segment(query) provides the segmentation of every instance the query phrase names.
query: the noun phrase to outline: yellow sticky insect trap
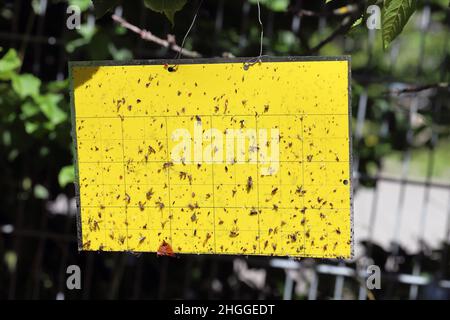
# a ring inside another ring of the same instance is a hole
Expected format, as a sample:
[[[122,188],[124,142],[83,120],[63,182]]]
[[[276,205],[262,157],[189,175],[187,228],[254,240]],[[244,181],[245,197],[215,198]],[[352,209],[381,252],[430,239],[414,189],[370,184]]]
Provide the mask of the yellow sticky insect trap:
[[[122,64],[114,62],[71,62],[70,67],[72,86],[72,117],[77,179],[79,246],[80,250],[154,252],[162,254],[226,254],[337,258],[351,258],[353,251],[349,94],[350,64],[347,57],[330,58],[265,58],[259,63],[244,69],[245,59],[213,59],[162,61],[139,61]],[[168,71],[167,66],[177,63],[177,68]]]

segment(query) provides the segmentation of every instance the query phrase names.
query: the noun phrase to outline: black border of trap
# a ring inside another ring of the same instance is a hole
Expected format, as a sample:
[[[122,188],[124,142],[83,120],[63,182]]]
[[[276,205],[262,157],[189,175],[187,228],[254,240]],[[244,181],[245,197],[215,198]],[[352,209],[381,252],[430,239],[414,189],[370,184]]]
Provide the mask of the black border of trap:
[[[282,57],[260,56],[262,57],[232,58],[209,58],[187,59],[157,59],[141,60],[119,61],[106,60],[100,61],[69,61],[68,65],[70,84],[70,98],[71,120],[72,128],[71,133],[72,137],[73,161],[75,172],[75,187],[77,210],[76,218],[77,222],[77,228],[78,250],[82,252],[82,238],[81,209],[79,187],[79,176],[77,148],[75,102],[74,92],[73,69],[75,67],[125,66],[130,66],[161,65],[174,66],[176,73],[176,67],[184,65],[201,64],[242,63],[244,72],[251,72],[252,65],[256,63],[273,62],[313,62],[336,61],[348,61],[348,105],[349,127],[349,163],[350,195],[350,214],[351,228],[350,232],[351,242],[351,251],[349,256],[343,257],[327,256],[318,257],[314,255],[303,255],[300,257],[351,259],[354,257],[354,224],[353,185],[352,170],[353,166],[352,145],[352,117],[351,100],[352,96],[351,87],[351,56],[328,56],[324,57],[314,56],[290,56]],[[249,65],[246,71],[244,68],[245,65]],[[263,255],[255,254],[258,256],[265,256]]]

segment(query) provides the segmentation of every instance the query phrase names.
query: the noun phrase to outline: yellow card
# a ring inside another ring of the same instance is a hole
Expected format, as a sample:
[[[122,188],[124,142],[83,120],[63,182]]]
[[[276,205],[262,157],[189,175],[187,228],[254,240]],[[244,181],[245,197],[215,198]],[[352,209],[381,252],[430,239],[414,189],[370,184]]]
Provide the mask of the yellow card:
[[[244,68],[245,59],[211,59],[164,61],[139,61],[122,64],[113,62],[74,62],[70,64],[72,87],[72,115],[79,212],[79,246],[81,250],[156,252],[160,254],[226,254],[337,258],[351,258],[353,251],[349,94],[350,64],[348,57],[324,58],[266,58],[260,63]]]

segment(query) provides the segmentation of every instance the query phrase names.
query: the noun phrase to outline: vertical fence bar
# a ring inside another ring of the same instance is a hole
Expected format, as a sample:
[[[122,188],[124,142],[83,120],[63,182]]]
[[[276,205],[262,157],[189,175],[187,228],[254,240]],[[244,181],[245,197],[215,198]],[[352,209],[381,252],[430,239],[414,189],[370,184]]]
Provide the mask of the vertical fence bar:
[[[355,271],[355,277],[357,280],[359,284],[358,295],[358,300],[366,300],[367,298],[367,283],[366,285],[367,277],[367,272],[366,267],[367,269],[367,263],[363,264],[359,267],[356,264]],[[367,257],[367,252],[366,255]]]
[[[135,270],[135,276],[133,286],[133,296],[132,296],[134,300],[140,299],[142,288],[142,278],[144,267],[144,257],[141,255],[137,257],[137,260]]]
[[[213,259],[211,262],[211,266],[210,277],[211,280],[209,286],[207,295],[208,299],[210,299],[214,298],[214,294],[213,281],[215,281],[217,276],[219,265],[217,259]]]
[[[367,298],[367,292],[366,288],[362,285],[359,286],[358,296],[358,300],[366,300]]]
[[[272,39],[276,37],[274,30],[274,26],[275,16],[274,12],[272,10],[268,10],[267,13],[266,22],[267,20],[267,26],[264,31],[264,32],[268,35],[264,37],[268,40],[269,45],[264,48],[264,52],[266,52],[271,55],[273,54],[271,43]],[[263,47],[264,45],[264,39],[263,40]]]
[[[417,299],[419,286],[414,284],[412,284],[411,286],[410,284],[409,296],[409,300],[415,300]],[[418,276],[420,273],[420,266],[419,262],[415,259],[413,267],[412,274],[414,276]]]
[[[321,2],[320,15],[319,14],[318,25],[318,30],[319,34],[324,34],[327,25],[327,21],[325,13],[324,15],[326,8],[326,6],[325,2]]]
[[[190,290],[192,278],[192,272],[194,265],[194,257],[188,256],[190,257],[186,257],[185,262],[186,260],[185,269],[185,274],[183,286],[182,295],[185,299],[189,299],[190,297]]]
[[[420,235],[419,240],[423,240],[425,236],[427,219],[429,219],[428,205],[430,201],[430,185],[434,164],[434,150],[429,149],[427,178],[424,184],[425,188],[421,212]],[[35,267],[37,268],[32,276],[31,297],[36,298],[40,297],[40,276],[41,272],[36,270],[42,270],[46,238],[38,236],[38,249],[35,256]],[[404,155],[401,191],[399,198],[397,217],[394,238],[398,240],[400,232],[404,199],[408,183],[406,179],[408,171],[410,155]],[[87,253],[87,258],[83,289],[83,296],[87,299],[90,295],[90,289],[93,283],[92,279],[95,257],[93,253]],[[357,117],[356,137],[362,138],[363,126],[367,105],[367,89],[359,98]],[[64,246],[59,271],[59,292],[64,291],[64,267],[68,257],[69,244],[65,242],[61,245]],[[379,195],[378,188],[375,186],[370,218],[369,240],[373,238],[373,226],[375,220]],[[121,258],[122,271],[116,269],[114,274],[116,278],[112,297],[117,297],[127,257],[124,253]],[[15,229],[19,230],[22,226],[26,208],[23,200],[18,200]],[[294,280],[286,270],[286,280],[282,298],[292,299]],[[334,290],[334,299],[342,299],[345,277],[337,275]],[[319,274],[315,272],[308,294],[308,299],[316,299],[319,285]],[[14,299],[17,295],[17,279],[19,275],[16,270],[11,277],[9,288],[9,297]],[[36,41],[35,50],[39,53],[34,56],[33,70],[38,73],[41,68],[40,59],[42,49],[39,45],[46,45]],[[21,234],[15,234],[13,246],[19,260],[21,255],[20,245],[23,240]],[[165,293],[161,288],[166,285],[166,274],[167,264],[165,259],[161,265],[164,281],[161,282],[160,291],[161,297]],[[445,241],[450,243],[450,194],[449,197],[446,236]],[[134,290],[134,297],[140,297],[140,277],[136,274]],[[414,284],[410,286],[409,297],[413,299],[417,298],[419,285]],[[14,34],[18,32],[19,13],[15,10],[12,28]],[[294,16],[292,20],[292,30],[300,30],[301,17]],[[244,4],[242,25],[247,20],[250,9],[250,4]],[[418,73],[421,73],[424,52],[420,50],[418,68]],[[413,275],[419,275],[421,271],[420,260],[413,268]],[[68,213],[64,232],[69,233],[71,218]],[[242,28],[246,31],[241,33],[241,38],[245,36],[243,43],[244,48],[248,41],[247,28]],[[366,298],[366,291],[360,286],[358,295],[360,299]],[[25,49],[31,39],[26,33],[23,39]],[[418,101],[416,97],[410,112],[410,122],[413,109],[417,109]],[[64,46],[61,46],[61,61],[65,62]],[[222,24],[223,16],[219,17],[217,11],[216,28],[218,23]],[[43,18],[39,16],[38,25],[41,25],[39,35],[42,34],[42,24]],[[15,8],[21,8],[21,1],[15,1]],[[41,222],[41,229],[46,229],[47,221]],[[422,38],[421,47],[424,49],[425,31]],[[142,260],[140,259],[136,268],[142,268]],[[60,79],[65,66],[62,62]],[[0,254],[2,249],[2,238],[0,238]],[[139,41],[136,51],[139,52],[139,46],[143,42]],[[430,7],[425,7],[423,15],[428,14],[425,10]],[[319,24],[327,23],[324,18]],[[47,212],[42,213],[47,220]],[[47,0],[41,0],[41,4],[47,2]],[[398,49],[398,44],[392,47]],[[437,142],[433,140],[432,147]],[[408,134],[408,141],[412,137]],[[219,3],[223,6],[224,0]],[[390,52],[394,55],[394,49]],[[433,139],[439,139],[436,135]],[[358,170],[359,162],[356,163]],[[409,154],[409,147],[407,153]]]
[[[357,122],[355,130],[355,145],[358,146],[361,140],[363,132],[364,124],[366,116],[368,97],[367,91],[365,88],[359,97],[357,116]],[[359,162],[360,158],[358,153],[356,153],[354,158],[353,165],[354,188],[357,189],[359,182]]]
[[[428,148],[428,159],[424,195],[422,203],[421,215],[419,227],[419,239],[418,237],[420,251],[423,250],[422,246],[425,240],[424,241],[426,226],[427,214],[431,188],[430,185],[434,169],[434,153],[435,133],[433,129],[433,122],[431,125],[432,134],[432,138]],[[422,63],[425,53],[425,36],[429,26],[430,20],[430,6],[425,6],[422,13],[420,29],[421,31],[421,41],[419,56],[419,61],[420,61],[417,72],[419,76],[422,72]],[[413,267],[413,275],[418,276],[421,271],[421,254],[420,254],[414,258]],[[410,300],[417,300],[419,285],[411,285],[410,287],[409,296]],[[432,106],[432,119],[434,119],[436,110],[435,106]],[[417,94],[414,99],[418,99]]]
[[[8,299],[12,300],[16,297],[17,279],[19,263],[21,260],[21,253],[20,255],[21,249],[22,239],[19,234],[15,233],[14,238],[13,246],[13,250],[17,256],[15,268],[12,272],[10,278],[9,288],[8,293]],[[17,216],[14,230],[21,229],[24,223],[25,211],[25,200],[17,198]],[[16,186],[17,190],[20,187]],[[24,170],[26,169],[22,168]]]
[[[440,273],[442,277],[447,277],[449,273],[448,268],[450,240],[450,192],[449,194],[447,212],[446,230],[443,243],[443,253],[441,259]],[[448,62],[448,47],[450,40],[449,27],[445,31],[445,41],[443,47],[443,57],[440,68],[441,72],[440,77],[442,81],[448,80]],[[442,95],[438,93],[439,105],[440,109],[443,105],[443,101],[448,101],[448,90],[444,95],[442,92]],[[445,21],[449,21],[450,17],[450,10],[447,9],[446,12]]]
[[[226,0],[219,0],[217,6],[215,20],[214,26],[215,34],[214,41],[213,50],[217,55],[219,52],[219,37],[222,33],[223,27],[224,7],[224,1]]]
[[[418,100],[414,99],[409,110],[409,120],[408,129],[406,135],[407,149],[403,152],[402,169],[400,187],[399,197],[397,205],[397,212],[394,227],[393,239],[395,248],[394,249],[394,255],[398,254],[398,249],[400,237],[400,230],[402,222],[402,218],[406,193],[407,181],[407,177],[408,177],[411,153],[410,147],[412,143],[413,136],[412,123],[413,116],[416,114],[418,106]]]
[[[162,259],[162,263],[160,265],[160,275],[159,280],[160,280],[159,284],[158,295],[158,299],[163,299],[165,295],[165,293],[167,286],[168,265],[169,261],[166,257],[165,259]]]

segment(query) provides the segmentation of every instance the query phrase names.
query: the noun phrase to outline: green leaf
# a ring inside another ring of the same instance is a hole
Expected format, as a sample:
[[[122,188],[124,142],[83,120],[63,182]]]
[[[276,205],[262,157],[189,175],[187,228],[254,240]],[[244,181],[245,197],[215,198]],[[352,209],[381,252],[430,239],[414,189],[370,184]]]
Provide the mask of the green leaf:
[[[109,53],[110,53],[114,60],[118,60],[121,61],[126,60],[130,60],[133,58],[133,54],[132,53],[129,49],[123,48],[120,49],[116,48],[114,44],[110,43],[108,46]]]
[[[97,34],[98,28],[89,24],[82,24],[77,32],[82,36],[66,43],[66,50],[70,53],[74,52],[77,48],[90,44],[92,42],[92,38]]]
[[[19,68],[21,66],[21,62],[17,54],[16,50],[12,49],[9,49],[7,53],[0,59],[0,80],[7,80],[11,79],[12,75],[13,75],[15,70]]]
[[[144,0],[144,2],[145,6],[154,11],[165,14],[165,15],[173,25],[174,23],[174,16],[176,12],[181,10],[184,6],[186,4],[187,0]]]
[[[45,7],[41,5],[41,1],[36,0],[32,0],[31,2],[31,6],[33,10],[36,15],[42,15]]]
[[[415,12],[417,4],[417,0],[386,0],[383,9],[383,27],[382,31],[384,48],[387,48],[392,41],[401,33],[404,27],[413,13]]]
[[[4,254],[4,260],[9,272],[12,273],[16,270],[17,263],[18,257],[17,258],[17,253],[11,250],[12,251],[6,251]]]
[[[67,78],[68,79],[54,81],[47,83],[46,88],[49,92],[56,93],[58,93],[62,91],[67,89],[69,86],[69,79]]]
[[[35,103],[30,101],[25,101],[21,106],[22,114],[21,112],[20,118],[23,120],[30,118],[36,115],[40,112],[39,108]]]
[[[40,127],[38,123],[34,122],[26,121],[24,126],[25,128],[26,133],[31,135],[32,134],[36,132],[39,128]]]
[[[290,3],[290,1],[288,0],[259,0],[259,3],[265,6],[271,10],[277,12],[282,12],[286,11]],[[257,4],[258,0],[250,0],[251,3],[256,4]]]
[[[97,19],[103,17],[106,13],[110,11],[118,5],[121,0],[92,0],[92,2],[94,6],[95,15]]]
[[[91,1],[89,0],[68,0],[69,5],[74,5],[79,7],[82,12],[88,10],[91,5]]]
[[[360,25],[361,25],[361,24],[363,20],[362,16],[361,18],[357,19],[353,24],[351,28],[354,28]]]
[[[39,95],[40,88],[41,84],[41,80],[31,74],[13,74],[12,79],[11,77],[12,83],[12,87],[17,94],[23,99],[29,96],[35,96]]]
[[[9,146],[7,147],[11,146],[12,139],[11,134],[11,132],[9,131],[4,131],[2,135],[2,142],[4,146]]]
[[[23,190],[27,191],[31,189],[32,185],[32,181],[29,177],[25,177],[22,182],[22,186]]]
[[[68,184],[74,182],[75,175],[74,170],[74,166],[72,165],[68,166],[66,166],[61,169],[58,176],[58,181],[61,187],[63,188]]]

